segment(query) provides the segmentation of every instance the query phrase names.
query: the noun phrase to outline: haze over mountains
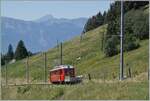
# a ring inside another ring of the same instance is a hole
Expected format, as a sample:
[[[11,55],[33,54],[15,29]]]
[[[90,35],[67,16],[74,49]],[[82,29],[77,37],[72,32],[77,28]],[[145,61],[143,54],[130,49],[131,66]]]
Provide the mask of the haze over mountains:
[[[57,43],[57,39],[59,42],[68,40],[80,34],[81,34],[82,31],[85,24],[88,18],[65,19],[67,18],[56,18],[51,15],[47,15],[33,21],[27,21],[11,18],[5,17],[1,17],[1,22],[2,40],[2,53],[6,53],[7,52],[7,48],[10,43],[13,45],[15,51],[15,49],[19,40],[23,40],[25,44],[27,49],[33,52],[45,51],[50,48],[54,47]]]

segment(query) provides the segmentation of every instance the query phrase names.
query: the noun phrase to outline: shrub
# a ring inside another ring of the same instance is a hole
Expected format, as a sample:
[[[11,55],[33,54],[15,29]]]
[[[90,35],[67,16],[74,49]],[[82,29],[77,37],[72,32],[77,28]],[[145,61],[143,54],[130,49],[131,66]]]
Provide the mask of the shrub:
[[[105,46],[105,51],[104,51],[107,57],[108,56],[112,56],[117,54],[118,52],[117,46],[118,40],[119,39],[115,36],[114,36],[110,38],[106,41]]]
[[[124,50],[125,51],[129,51],[137,48],[141,45],[139,45],[139,40],[135,37],[132,35],[128,35],[125,37]]]
[[[139,14],[136,16],[135,17],[134,19],[135,19],[133,27],[134,34],[140,39],[145,39],[149,38],[149,22],[148,15],[145,15],[143,11],[136,12]]]

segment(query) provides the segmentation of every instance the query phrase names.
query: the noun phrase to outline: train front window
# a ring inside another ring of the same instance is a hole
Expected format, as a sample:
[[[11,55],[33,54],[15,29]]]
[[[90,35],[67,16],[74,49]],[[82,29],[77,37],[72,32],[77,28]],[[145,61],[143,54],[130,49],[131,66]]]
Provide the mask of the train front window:
[[[74,74],[74,70],[72,69],[65,69],[65,75],[68,76],[73,76]]]

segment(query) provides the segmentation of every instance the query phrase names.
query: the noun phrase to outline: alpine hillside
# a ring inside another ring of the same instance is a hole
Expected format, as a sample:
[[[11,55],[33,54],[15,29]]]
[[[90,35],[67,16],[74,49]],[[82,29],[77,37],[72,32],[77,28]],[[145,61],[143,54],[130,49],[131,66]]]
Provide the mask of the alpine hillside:
[[[11,18],[5,17],[1,17],[1,23],[2,41],[2,53],[6,53],[9,43],[10,45],[11,43],[14,48],[15,49],[19,40],[23,40],[24,41],[26,46],[27,46],[27,49],[34,53],[36,52],[45,51],[50,48],[54,47],[57,43],[57,39],[59,43],[70,39],[80,34],[81,34],[83,28],[85,23],[86,23],[87,18],[66,19],[64,18],[56,18],[51,15],[47,15],[45,16],[33,21],[27,21]]]

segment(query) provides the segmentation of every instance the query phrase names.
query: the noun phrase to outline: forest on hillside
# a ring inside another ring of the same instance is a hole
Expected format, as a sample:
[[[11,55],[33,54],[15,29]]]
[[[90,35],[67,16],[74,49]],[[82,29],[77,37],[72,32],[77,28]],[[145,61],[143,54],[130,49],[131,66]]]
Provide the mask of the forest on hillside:
[[[124,4],[124,26],[124,34],[125,32],[124,39],[124,51],[129,51],[137,48],[140,47],[140,40],[148,39],[149,37],[149,15],[148,11],[146,12],[143,11],[148,8],[149,8],[149,2],[147,1],[125,1]],[[102,41],[102,47],[101,47],[106,56],[113,56],[119,53],[120,35],[120,13],[121,15],[120,8],[120,1],[116,1],[110,5],[110,9],[108,11],[104,11],[103,15],[101,12],[100,12],[94,16],[93,16],[90,18],[88,20],[85,26],[84,27],[82,35],[84,35],[85,32],[92,30],[102,25],[106,24],[108,25],[107,30],[107,32],[103,34]]]

